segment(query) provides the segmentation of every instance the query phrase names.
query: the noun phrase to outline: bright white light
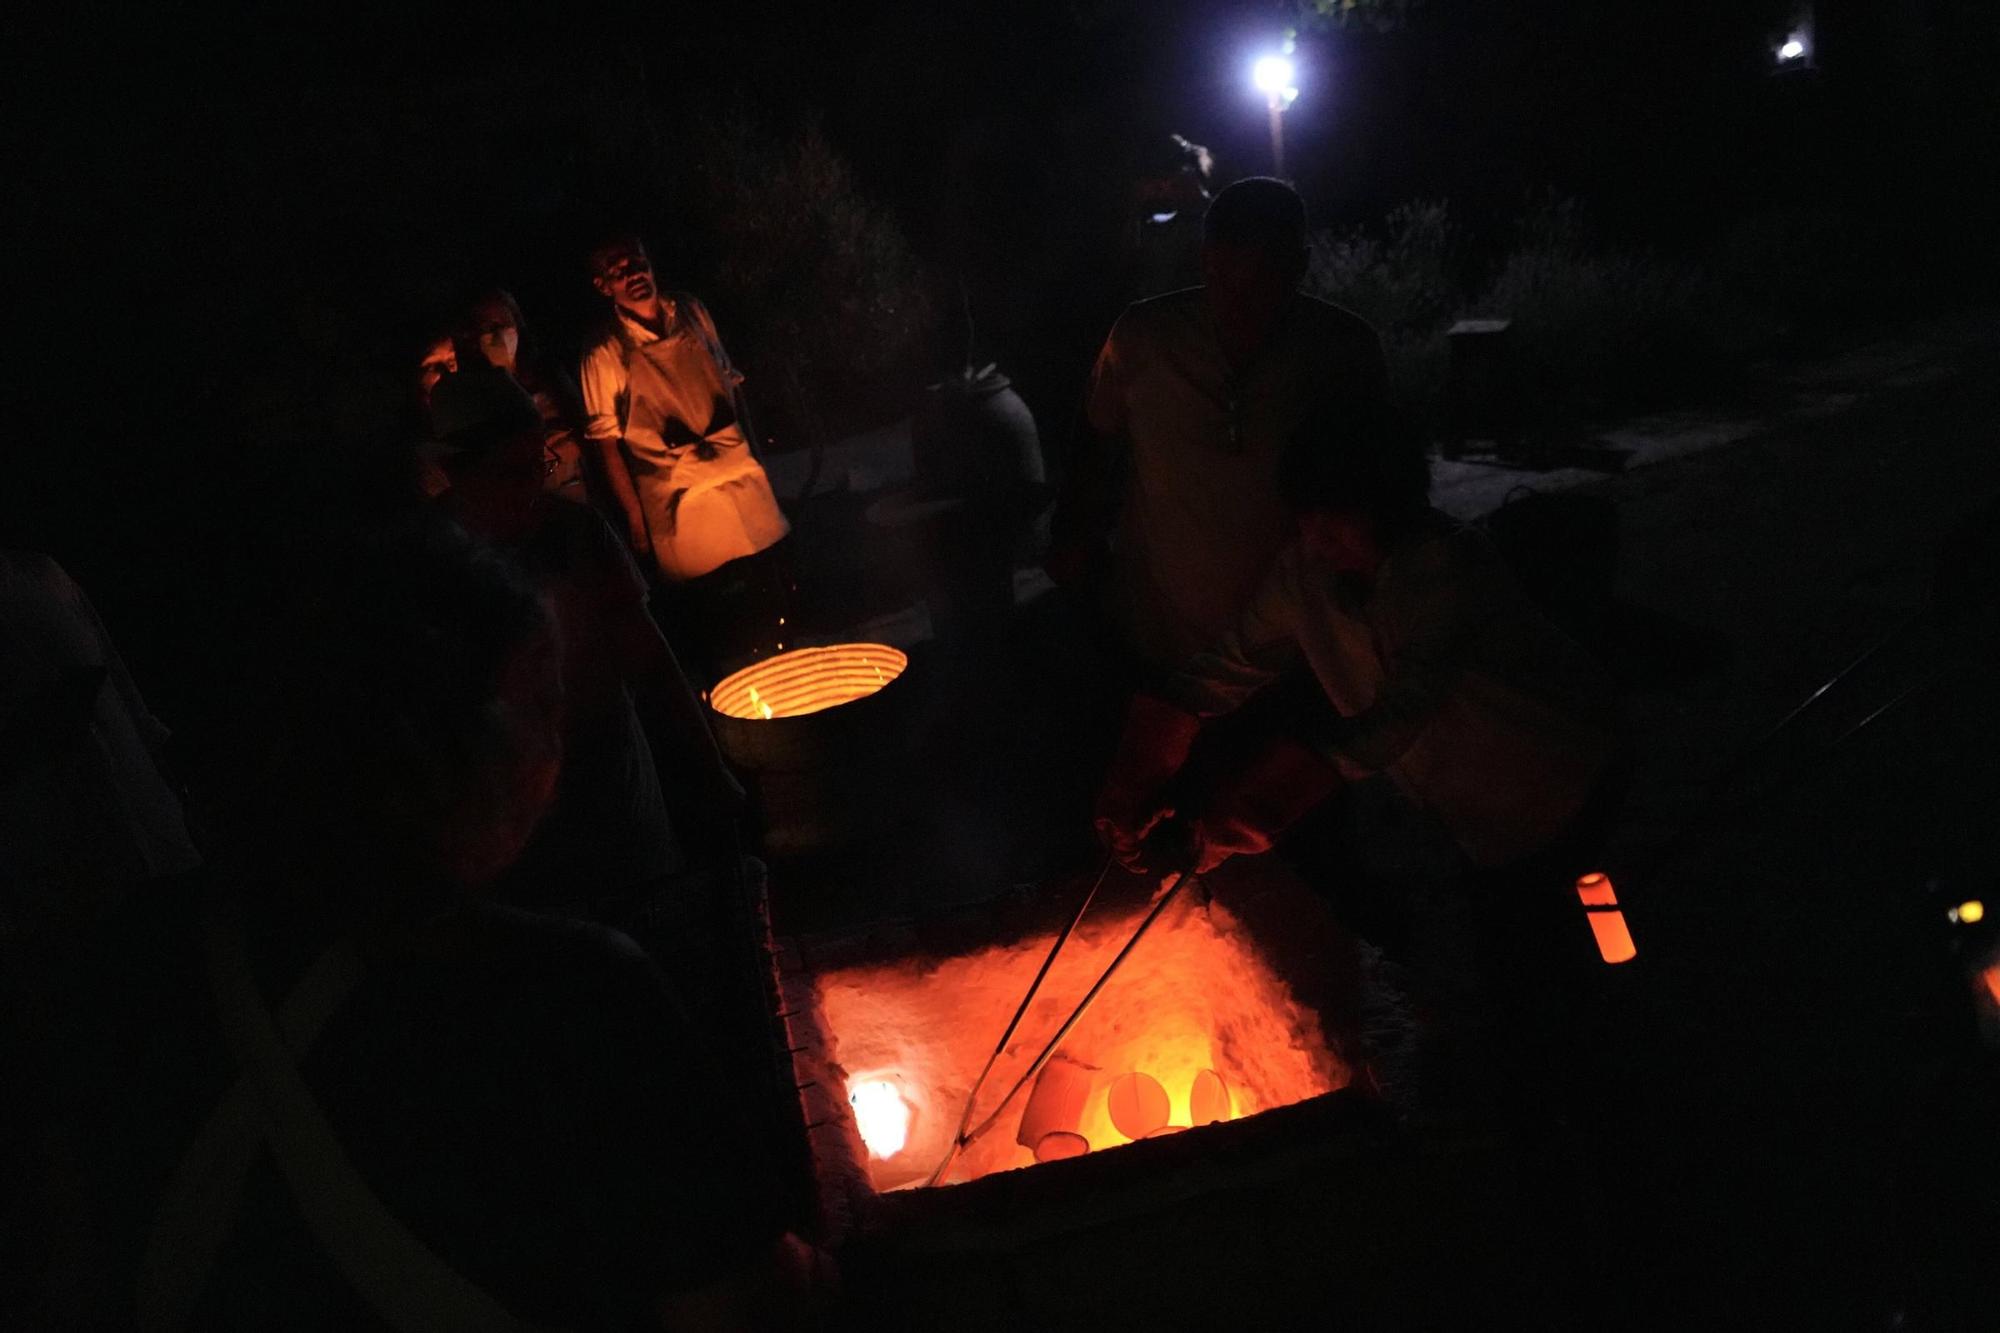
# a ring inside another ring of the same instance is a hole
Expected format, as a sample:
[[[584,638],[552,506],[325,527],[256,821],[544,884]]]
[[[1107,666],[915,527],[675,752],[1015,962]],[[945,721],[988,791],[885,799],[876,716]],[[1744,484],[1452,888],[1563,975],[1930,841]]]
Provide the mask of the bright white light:
[[[1258,91],[1271,98],[1281,98],[1288,101],[1297,96],[1297,89],[1294,83],[1296,71],[1293,61],[1283,55],[1269,55],[1256,60],[1252,70],[1252,81]]]
[[[1777,50],[1777,57],[1782,62],[1787,62],[1800,58],[1805,52],[1804,44],[1796,37],[1790,37]]]
[[[887,1160],[900,1152],[906,1144],[911,1117],[910,1107],[893,1083],[883,1080],[859,1083],[850,1090],[850,1102],[854,1109],[859,1132],[872,1157]]]

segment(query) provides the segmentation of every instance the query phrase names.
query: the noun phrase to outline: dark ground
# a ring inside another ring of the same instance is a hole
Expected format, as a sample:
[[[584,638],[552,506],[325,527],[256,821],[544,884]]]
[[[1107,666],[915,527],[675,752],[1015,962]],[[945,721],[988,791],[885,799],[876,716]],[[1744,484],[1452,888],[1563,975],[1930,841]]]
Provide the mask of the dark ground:
[[[1581,1152],[1606,1218],[1619,1268],[1606,1282],[1601,1326],[1883,1328],[1902,1310],[1910,1327],[1976,1327],[1991,1295],[1995,1178],[1991,1069],[1976,1074],[1948,986],[1943,930],[1924,884],[1940,874],[1991,887],[2000,858],[2000,710],[1991,699],[1991,617],[1952,633],[1902,634],[1778,743],[1752,753],[1754,741],[1824,680],[1922,609],[1946,531],[2000,492],[2000,319],[1956,320],[1946,354],[1914,377],[1867,357],[1822,363],[1815,387],[1854,395],[1852,405],[1578,489],[1616,504],[1624,533],[1612,658],[1627,676],[1640,760],[1627,818],[1608,857],[1639,943],[1640,960],[1608,980],[1601,1028],[1627,1088],[1604,1114],[1623,1123]],[[1076,683],[1044,654],[1047,605],[1033,604],[1018,623],[1016,683],[962,675],[947,707],[928,699],[925,779],[897,855],[865,866],[780,869],[773,883],[780,931],[802,931],[853,914],[919,912],[1057,869],[1079,858],[1090,749],[1063,697]]]
[[[1675,1312],[1681,1326],[1747,1323],[1755,1311],[1786,1327],[1881,1327],[1914,1287],[1938,1293],[1938,1274],[1915,1284],[1898,1277],[1898,1248],[1919,1229],[1895,1223],[1899,1160],[1949,1062],[1947,1034],[1931,1002],[1943,931],[1923,896],[1926,879],[1946,873],[1993,885],[2000,750],[1990,651],[1963,634],[1899,640],[1856,679],[1745,773],[1750,798],[1701,823],[1664,862],[1654,855],[1749,744],[1835,671],[1921,609],[1945,531],[2000,492],[1996,325],[1967,330],[1956,378],[1897,389],[1857,382],[1865,397],[1852,411],[1602,484],[1625,520],[1626,561],[1619,589],[1631,601],[1721,636],[1729,656],[1675,686],[1637,691],[1632,700],[1643,760],[1620,852],[1642,954],[1627,1058],[1639,1070],[1640,1119],[1657,1157],[1628,1192],[1644,1309]],[[1907,687],[1940,677],[1840,744],[1837,738]],[[1946,1174],[1979,1179],[1978,1157]],[[1931,1138],[1916,1155],[1957,1150]]]

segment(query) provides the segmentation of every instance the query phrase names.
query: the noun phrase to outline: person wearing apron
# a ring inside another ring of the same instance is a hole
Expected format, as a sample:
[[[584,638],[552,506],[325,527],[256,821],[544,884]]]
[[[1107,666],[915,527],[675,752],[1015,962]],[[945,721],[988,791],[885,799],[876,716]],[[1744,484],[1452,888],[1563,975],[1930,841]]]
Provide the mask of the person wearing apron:
[[[705,306],[691,294],[660,291],[642,243],[629,237],[604,245],[592,254],[593,285],[613,303],[612,328],[583,358],[580,376],[588,440],[599,451],[635,552],[648,556],[694,640],[689,646],[712,669],[777,648],[784,638],[789,583],[778,547],[790,528],[752,446],[740,383]]]

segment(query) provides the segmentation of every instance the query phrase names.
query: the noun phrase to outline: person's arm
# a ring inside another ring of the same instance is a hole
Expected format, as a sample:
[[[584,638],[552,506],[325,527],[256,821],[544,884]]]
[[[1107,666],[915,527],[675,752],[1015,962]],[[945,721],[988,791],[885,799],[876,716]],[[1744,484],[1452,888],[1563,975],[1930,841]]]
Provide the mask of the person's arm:
[[[1460,558],[1451,539],[1408,553],[1375,592],[1382,604],[1374,613],[1394,635],[1394,659],[1369,706],[1338,724],[1331,738],[1331,754],[1345,767],[1381,773],[1395,764],[1431,724],[1464,675],[1468,643],[1479,633],[1486,608],[1494,604],[1466,580],[1473,573]]]
[[[703,703],[647,607],[648,589],[642,576],[600,521],[592,522],[606,544],[603,615],[621,671],[650,730],[678,760],[677,772],[687,780],[687,789],[704,813],[717,818],[735,818],[746,800],[744,789],[728,766],[709,727]]]
[[[1232,712],[1299,664],[1303,657],[1298,637],[1300,557],[1295,547],[1280,556],[1231,631],[1210,648],[1189,659],[1161,685],[1159,696],[1194,716],[1205,720]]]
[[[1276,564],[1234,630],[1214,648],[1191,659],[1156,691],[1141,694],[1132,701],[1122,739],[1099,791],[1092,814],[1095,828],[1114,857],[1133,870],[1142,867],[1144,841],[1171,812],[1168,802],[1174,780],[1187,762],[1203,721],[1232,711],[1285,673],[1301,657],[1294,627],[1297,613],[1296,563],[1289,553]]]
[[[591,349],[585,356],[578,372],[584,413],[584,448],[605,480],[607,491],[623,520],[624,534],[631,551],[649,553],[652,545],[644,511],[623,454],[620,401],[629,390],[628,378],[616,341],[608,341]]]
[[[711,817],[732,819],[742,811],[747,793],[729,767],[709,727],[703,705],[672,650],[649,613],[641,605],[627,618],[623,634],[635,669],[630,677],[640,709],[682,762],[694,799]]]
[[[831,1261],[789,1232],[791,1210],[774,1150],[779,1119],[723,1053],[714,1032],[699,1028],[658,968],[625,939],[621,959],[591,983],[590,995],[603,997],[605,1005],[576,1037],[581,1076],[566,1086],[595,1132],[581,1160],[594,1173],[577,1181],[604,1270],[634,1296],[633,1321],[680,1333],[809,1328],[822,1321],[834,1281]]]
[[[789,1232],[777,1239],[767,1253],[745,1267],[698,1290],[670,1294],[661,1298],[656,1310],[661,1328],[672,1333],[729,1333],[771,1330],[776,1331],[822,1327],[838,1287],[838,1272],[830,1256]]]

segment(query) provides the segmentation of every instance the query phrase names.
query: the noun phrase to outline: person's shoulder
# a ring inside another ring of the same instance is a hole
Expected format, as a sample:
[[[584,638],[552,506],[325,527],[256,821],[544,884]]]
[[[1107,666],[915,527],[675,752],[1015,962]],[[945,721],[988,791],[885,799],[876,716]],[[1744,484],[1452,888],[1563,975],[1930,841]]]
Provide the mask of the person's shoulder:
[[[560,496],[546,495],[540,500],[542,518],[533,543],[544,551],[560,552],[564,564],[580,561],[589,563],[623,565],[629,562],[624,546],[605,518],[590,505]]]
[[[70,581],[66,571],[54,557],[41,551],[15,548],[0,548],[0,569],[15,573],[22,578],[53,584],[69,585]]]
[[[542,914],[493,903],[478,903],[462,909],[457,926],[481,952],[504,965],[513,963],[545,975],[563,974],[614,979],[650,991],[658,985],[658,971],[640,947],[627,934],[589,922]]]
[[[57,602],[74,603],[81,599],[81,589],[54,557],[39,550],[0,549],[0,584],[12,585],[15,590],[28,589],[33,591],[25,595]]]
[[[663,290],[661,296],[673,313],[675,323],[692,323],[713,328],[713,318],[706,304],[694,293],[683,290]]]
[[[1203,287],[1193,286],[1150,297],[1134,302],[1127,307],[1119,322],[1154,328],[1199,320],[1202,312]]]
[[[1433,508],[1400,540],[1395,554],[1399,577],[1408,581],[1466,586],[1505,576],[1505,564],[1489,538],[1481,529]]]
[[[1378,333],[1368,321],[1348,308],[1315,296],[1300,294],[1298,305],[1302,326],[1316,337],[1347,346],[1372,345],[1378,341]]]
[[[594,539],[600,529],[608,536],[611,531],[600,514],[588,504],[557,495],[544,495],[541,499],[543,531]]]
[[[1202,288],[1194,287],[1146,298],[1128,305],[1114,322],[1106,343],[1125,355],[1142,345],[1173,338],[1177,332],[1193,329],[1201,317]]]
[[[601,356],[622,357],[622,337],[615,314],[607,313],[604,317],[594,322],[585,329],[581,344],[583,351],[580,359],[586,364]]]

